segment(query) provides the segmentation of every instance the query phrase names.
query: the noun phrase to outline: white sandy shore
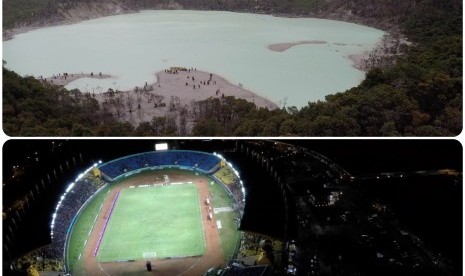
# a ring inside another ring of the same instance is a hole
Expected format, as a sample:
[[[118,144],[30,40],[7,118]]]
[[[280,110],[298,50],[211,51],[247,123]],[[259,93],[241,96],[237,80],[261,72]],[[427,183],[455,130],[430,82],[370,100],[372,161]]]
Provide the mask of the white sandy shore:
[[[325,41],[317,40],[314,40],[310,41],[301,41],[289,43],[285,43],[273,44],[268,46],[268,49],[273,50],[271,51],[281,52],[285,51],[292,47],[299,45],[308,44],[324,44],[328,43]]]
[[[183,71],[178,70],[176,74],[168,71],[163,71],[156,74],[158,81],[154,83],[141,84],[137,91],[133,90],[121,92],[113,98],[119,97],[123,104],[117,110],[115,106],[103,104],[109,101],[108,93],[96,94],[92,95],[102,106],[106,105],[110,112],[116,116],[120,121],[129,121],[132,125],[137,126],[142,122],[150,122],[154,116],[161,117],[176,114],[178,114],[180,109],[184,107],[190,112],[192,102],[205,100],[209,98],[220,98],[230,96],[243,99],[254,103],[258,107],[262,107],[270,109],[275,109],[279,107],[276,104],[269,100],[243,88],[232,84],[223,78],[217,75],[208,73],[199,70]],[[62,74],[52,79],[54,85],[65,85],[74,80],[85,77],[90,78],[90,74],[69,74],[65,81]],[[106,74],[94,74],[93,78],[110,78],[113,76]],[[169,105],[174,102],[177,108],[174,111]],[[50,83],[50,77],[46,80]],[[144,85],[146,88],[144,92]]]
[[[51,76],[43,77],[39,77],[39,81],[40,80],[56,85],[60,85],[65,86],[71,82],[81,78],[90,78],[101,79],[114,78],[114,76],[106,74],[94,73],[87,73],[89,74],[81,73],[66,74],[59,73],[59,74]]]
[[[327,42],[326,41],[318,40],[314,40],[310,41],[301,41],[289,43],[285,43],[273,44],[268,46],[268,49],[277,52],[283,52],[293,47],[298,45],[309,44],[327,44]],[[365,64],[365,60],[369,58],[369,54],[365,52],[362,53],[358,54],[352,54],[347,56],[353,63],[353,67],[359,70],[364,71],[366,70]],[[347,44],[341,43],[333,43],[336,45],[340,46],[344,46]]]

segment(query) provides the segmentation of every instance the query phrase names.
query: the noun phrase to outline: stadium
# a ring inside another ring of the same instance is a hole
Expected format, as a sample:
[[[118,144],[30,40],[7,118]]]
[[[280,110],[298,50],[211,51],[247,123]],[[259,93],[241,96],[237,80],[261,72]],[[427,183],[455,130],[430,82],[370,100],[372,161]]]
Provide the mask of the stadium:
[[[460,250],[454,241],[462,234],[454,223],[460,220],[459,200],[450,200],[460,195],[461,174],[450,169],[417,173],[398,171],[406,164],[411,164],[414,157],[409,155],[388,164],[370,157],[376,144],[364,152],[359,150],[368,146],[364,143],[352,143],[353,153],[339,154],[347,150],[348,140],[343,144],[321,141],[203,140],[134,141],[122,140],[21,141],[9,141],[4,148],[4,176],[10,175],[7,167],[13,167],[11,178],[5,178],[3,224],[3,275],[256,275],[346,275],[341,271],[351,271],[348,275],[444,275],[455,270]],[[431,218],[415,215],[416,221],[406,215],[393,213],[413,201],[427,212],[433,207],[422,198],[436,199],[436,182],[443,183],[441,192],[448,196],[437,204],[457,220],[440,222],[448,226],[448,235],[411,229],[431,223]],[[456,146],[445,143],[435,165],[460,168],[461,160],[452,158]],[[374,173],[366,168],[374,164],[396,173]],[[399,152],[416,147],[419,142],[399,147]],[[430,165],[422,158],[415,161],[421,166]],[[406,200],[395,199],[399,194],[405,194]],[[362,157],[355,165],[352,156]],[[418,186],[424,191],[421,197],[417,194]],[[350,174],[339,162],[357,174]],[[309,147],[319,148],[323,155]],[[393,189],[402,192],[389,195]],[[325,155],[339,159],[337,163]],[[400,225],[393,228],[391,221]],[[421,144],[416,152],[421,152]]]
[[[160,275],[172,275],[184,273],[191,275],[199,275],[211,268],[221,266],[234,255],[239,241],[237,229],[243,209],[244,193],[239,181],[225,184],[220,179],[219,174],[232,169],[217,155],[191,151],[173,151],[165,150],[132,155],[95,166],[88,173],[87,179],[96,177],[106,184],[100,187],[95,185],[96,192],[90,196],[71,223],[60,223],[73,225],[65,240],[65,258],[68,270],[78,274],[83,271],[90,275],[102,271],[112,274],[131,271],[132,267],[136,273],[148,262],[155,264],[153,270]],[[56,218],[66,218],[59,207]],[[67,205],[66,198],[59,205]]]

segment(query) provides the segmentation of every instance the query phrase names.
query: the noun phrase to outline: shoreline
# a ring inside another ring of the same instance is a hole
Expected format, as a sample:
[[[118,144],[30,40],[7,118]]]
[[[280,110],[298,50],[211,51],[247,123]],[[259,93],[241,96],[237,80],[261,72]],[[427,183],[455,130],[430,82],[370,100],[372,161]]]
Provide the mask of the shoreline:
[[[359,70],[366,72],[372,67],[379,66],[383,66],[386,64],[374,64],[376,59],[388,59],[391,64],[395,62],[393,57],[401,55],[402,51],[394,55],[387,54],[383,51],[386,46],[391,47],[395,45],[405,44],[409,45],[411,44],[402,34],[396,25],[388,26],[382,25],[378,26],[371,24],[362,18],[355,17],[350,20],[343,16],[339,17],[332,14],[326,16],[317,14],[300,15],[283,13],[269,13],[257,11],[249,11],[217,10],[228,12],[257,14],[260,15],[268,15],[276,17],[291,18],[311,18],[332,20],[356,24],[373,28],[377,28],[385,32],[384,36],[371,51],[359,53],[347,56],[353,63],[353,67]],[[171,4],[165,7],[138,10],[123,8],[118,6],[101,13],[97,12],[93,13],[86,17],[73,15],[67,18],[55,21],[46,22],[39,23],[34,26],[24,26],[3,30],[3,41],[7,41],[11,39],[16,35],[43,28],[75,24],[85,21],[110,16],[114,16],[128,14],[136,14],[142,11],[183,10],[206,11],[211,10],[195,9],[186,9],[179,5]],[[327,41],[311,40],[309,41],[300,41],[288,43],[280,43],[268,45],[268,49],[272,51],[281,52],[285,51],[292,47],[303,44],[327,44]]]
[[[221,76],[192,68],[185,71],[180,69],[173,69],[173,67],[153,74],[158,78],[156,82],[142,84],[142,86],[138,86],[131,90],[105,92],[101,93],[80,92],[86,97],[91,97],[98,101],[101,108],[106,109],[117,121],[128,122],[133,126],[137,126],[143,122],[151,122],[154,117],[176,117],[178,121],[181,116],[185,116],[191,128],[195,119],[196,110],[200,102],[210,99],[223,99],[232,96],[238,99],[242,99],[255,104],[257,108],[266,108],[270,110],[279,108],[277,104],[270,100],[242,87],[233,84]],[[100,79],[111,78],[115,78],[110,74],[94,75],[93,77],[89,74],[73,74],[65,80],[63,74],[59,76],[55,76],[53,84],[48,79],[47,83],[54,85],[59,85],[63,86],[72,81],[82,78],[96,78]]]
[[[70,83],[76,80],[83,78],[104,79],[112,78],[116,78],[116,77],[112,75],[99,73],[95,73],[95,75],[92,71],[92,73],[85,74],[87,73],[71,73],[73,74],[65,73],[60,73],[57,75],[49,76],[45,77],[41,76],[37,78],[36,79],[55,85],[65,86]]]
[[[220,10],[198,9],[184,9],[184,7],[175,3],[172,3],[165,7],[163,5],[159,8],[137,9],[126,9],[121,6],[113,7],[114,8],[113,12],[95,13],[90,16],[85,17],[81,16],[70,16],[70,17],[48,22],[42,22],[28,26],[21,26],[3,30],[3,42],[12,39],[15,35],[43,28],[74,24],[89,20],[110,16],[129,14],[135,14],[145,10],[152,10],[156,11],[169,10],[183,10],[206,11],[219,11],[241,13],[247,13],[261,15],[268,15],[276,17],[289,18],[308,18],[332,20],[350,23],[378,29],[388,33],[392,31],[393,29],[399,31],[396,25],[389,26],[373,24],[373,22],[369,23],[368,19],[357,17],[348,18],[346,15],[328,14],[317,14],[313,13],[307,14],[297,14],[248,10]]]
[[[7,41],[13,39],[15,35],[17,35],[40,29],[52,27],[63,26],[75,24],[89,20],[91,20],[111,16],[127,14],[134,14],[140,12],[137,10],[127,10],[115,9],[118,11],[115,13],[96,13],[85,16],[80,15],[78,16],[70,16],[69,18],[65,18],[53,21],[45,22],[41,22],[34,24],[29,25],[31,26],[22,26],[16,27],[9,29],[4,29],[2,32],[2,37],[3,41]]]
[[[366,67],[366,60],[369,56],[369,55],[365,53],[362,53],[358,54],[351,54],[346,57],[350,60],[351,60],[352,64],[353,67],[361,71],[362,71],[366,72],[367,68]]]

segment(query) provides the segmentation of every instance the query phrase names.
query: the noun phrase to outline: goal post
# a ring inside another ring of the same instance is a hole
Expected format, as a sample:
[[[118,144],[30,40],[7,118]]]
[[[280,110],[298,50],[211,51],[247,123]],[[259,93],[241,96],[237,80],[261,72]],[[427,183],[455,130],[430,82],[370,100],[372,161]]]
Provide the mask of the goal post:
[[[146,259],[155,259],[156,257],[156,252],[143,252],[143,258]]]

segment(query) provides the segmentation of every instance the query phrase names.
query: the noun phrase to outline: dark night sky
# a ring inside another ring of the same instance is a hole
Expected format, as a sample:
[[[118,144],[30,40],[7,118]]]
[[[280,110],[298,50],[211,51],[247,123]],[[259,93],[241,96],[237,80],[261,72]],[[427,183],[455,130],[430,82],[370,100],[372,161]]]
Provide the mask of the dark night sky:
[[[462,171],[462,146],[457,140],[288,140],[282,141],[303,146],[316,151],[326,156],[350,171],[364,173],[398,170],[422,170],[451,168]],[[152,150],[157,140],[74,140],[66,142],[66,140],[53,140],[57,143],[65,141],[71,148],[80,150],[88,157],[92,159],[102,158],[106,160],[129,154]],[[4,173],[8,172],[11,166],[24,160],[35,151],[50,149],[50,140],[10,140],[5,143],[3,149],[3,163]],[[177,140],[167,141],[171,144],[177,144]],[[206,144],[199,139],[197,144]],[[212,147],[211,151],[218,150]],[[48,162],[52,160],[43,160]]]
[[[375,172],[429,170],[451,168],[462,172],[462,146],[457,140],[288,140],[282,141],[303,146],[321,153],[334,161],[353,174],[362,174]],[[82,152],[86,157],[95,160],[102,158],[107,161],[117,157],[140,152],[152,150],[157,140],[74,140],[66,142],[66,140],[53,140],[59,143],[64,141],[69,147],[63,152],[68,152],[77,150]],[[39,152],[50,149],[50,140],[10,140],[5,143],[3,149],[3,165],[4,181],[12,166],[26,160],[26,156],[32,156],[35,151]],[[171,145],[178,144],[177,140],[168,141]],[[52,164],[54,160],[42,160]],[[206,144],[199,139],[197,144]],[[219,150],[213,147],[210,151]],[[55,159],[56,156],[49,156]],[[203,150],[205,146],[201,145]]]
[[[380,172],[430,170],[443,169],[447,168],[462,171],[462,147],[459,141],[453,140],[328,140],[324,141],[320,140],[301,140],[294,143],[316,151],[331,159],[353,174],[364,174]]]

